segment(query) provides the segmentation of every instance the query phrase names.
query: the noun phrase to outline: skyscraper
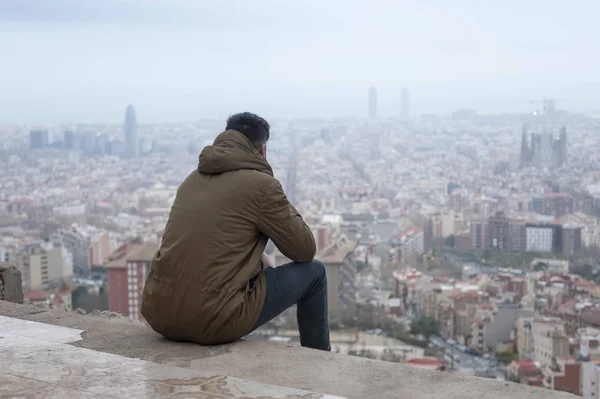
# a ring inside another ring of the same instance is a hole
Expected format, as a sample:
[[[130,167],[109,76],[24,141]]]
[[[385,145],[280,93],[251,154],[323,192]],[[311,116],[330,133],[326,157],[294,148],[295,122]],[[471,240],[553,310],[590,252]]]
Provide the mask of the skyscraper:
[[[403,87],[401,90],[401,115],[402,119],[408,119],[410,114],[410,95],[408,89],[409,88]]]
[[[70,150],[74,149],[74,133],[72,130],[68,130],[64,132],[64,148]]]
[[[139,145],[137,129],[137,123],[135,109],[131,104],[127,106],[124,125],[123,129],[125,138],[126,148],[126,152],[128,157],[139,157]]]
[[[531,155],[529,141],[529,137],[526,125],[524,125],[522,131],[521,145],[520,158],[520,168],[524,168],[530,165],[531,159]]]
[[[47,130],[33,130],[29,132],[29,149],[35,150],[48,147],[49,143],[48,132]]]
[[[567,132],[566,127],[562,126],[560,133],[559,144],[560,142],[559,149],[559,165],[568,165],[568,161],[567,140]]]
[[[45,148],[49,146],[49,135],[47,130],[33,130],[29,132],[30,149],[38,149]]]
[[[368,99],[369,97],[369,118],[374,120],[377,116],[377,96],[378,98],[377,90],[373,85],[369,90]]]

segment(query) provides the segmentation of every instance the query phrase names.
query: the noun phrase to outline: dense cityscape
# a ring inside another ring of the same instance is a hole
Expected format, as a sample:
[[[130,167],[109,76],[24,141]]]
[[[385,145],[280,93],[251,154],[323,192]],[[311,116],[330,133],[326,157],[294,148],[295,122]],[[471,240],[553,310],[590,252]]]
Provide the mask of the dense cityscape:
[[[399,91],[402,106],[395,118],[379,118],[377,88],[368,89],[368,118],[270,120],[272,128],[268,159],[287,194],[314,231],[319,259],[326,265],[333,351],[423,367],[519,382],[594,398],[600,379],[600,284],[600,161],[597,154],[599,121],[594,115],[579,115],[556,107],[560,102],[545,98],[520,114],[484,115],[472,110],[459,110],[449,115],[411,115],[409,89]],[[196,165],[198,154],[224,128],[221,120],[202,120],[194,123],[146,124],[137,118],[134,105],[126,105],[123,125],[0,125],[0,265],[13,265],[21,272],[26,300],[36,306],[92,312],[143,322],[140,312],[141,292],[179,184]],[[292,309],[247,338],[298,341]],[[267,252],[276,266],[289,262],[271,243]]]

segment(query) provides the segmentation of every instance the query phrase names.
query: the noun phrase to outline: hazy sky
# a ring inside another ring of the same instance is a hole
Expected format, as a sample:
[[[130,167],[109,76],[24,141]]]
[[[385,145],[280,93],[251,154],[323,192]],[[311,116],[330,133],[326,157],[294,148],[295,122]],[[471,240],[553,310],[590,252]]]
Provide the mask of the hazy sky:
[[[529,101],[555,96],[558,107],[583,111],[600,109],[600,23],[600,0],[300,0],[128,0],[0,0],[0,122],[114,122],[122,120],[127,103],[135,104],[139,122],[194,120],[248,109],[269,116],[364,116],[367,112],[367,92],[370,85],[378,86],[381,115],[399,114],[400,106],[399,93],[402,86],[410,87],[413,113],[448,112],[457,108],[472,108],[484,111],[530,111]]]

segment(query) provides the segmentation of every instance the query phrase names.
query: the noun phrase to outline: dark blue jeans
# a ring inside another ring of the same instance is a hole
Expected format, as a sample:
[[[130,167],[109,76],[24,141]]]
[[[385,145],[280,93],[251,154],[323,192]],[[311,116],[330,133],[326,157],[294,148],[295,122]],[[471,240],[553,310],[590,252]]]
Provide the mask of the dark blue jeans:
[[[327,285],[325,267],[320,261],[314,260],[307,264],[291,263],[275,268],[266,268],[264,272],[266,277],[266,296],[263,308],[254,326],[252,331],[268,322],[293,305],[297,304],[297,320],[299,328],[301,346],[310,348],[331,351],[328,320]]]

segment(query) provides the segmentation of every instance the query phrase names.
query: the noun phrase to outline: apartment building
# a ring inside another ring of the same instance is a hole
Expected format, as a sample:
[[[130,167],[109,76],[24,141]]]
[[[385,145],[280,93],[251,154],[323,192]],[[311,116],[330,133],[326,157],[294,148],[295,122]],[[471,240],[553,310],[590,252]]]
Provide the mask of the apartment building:
[[[27,290],[34,290],[42,288],[44,284],[55,281],[71,277],[73,274],[73,268],[71,259],[71,255],[64,247],[40,246],[29,249],[31,250],[24,260],[24,267],[27,271]]]
[[[355,250],[357,245],[355,241],[347,239],[346,236],[342,236],[333,243],[318,254],[317,258],[325,265],[327,276],[328,299],[329,313],[331,319],[340,319],[344,311],[352,306],[356,301],[356,291],[355,286],[356,266],[355,268],[356,259]]]
[[[115,312],[128,316],[130,320],[141,320],[141,300],[146,278],[150,270],[150,266],[153,258],[158,248],[158,243],[151,241],[146,242],[141,238],[137,238],[124,244],[111,254],[108,261],[104,266],[107,270],[108,278],[109,310]]]
[[[72,253],[74,270],[76,274],[85,275],[90,271],[91,266],[100,266],[106,262],[110,253],[110,240],[108,232],[90,225],[81,225],[74,223],[68,228],[64,228],[58,229],[51,239],[54,243],[65,247]]]
[[[534,318],[532,317],[524,317],[522,316],[517,319],[516,326],[516,342],[518,358],[520,360],[528,359],[532,359],[533,355],[533,343],[532,326]]]
[[[540,364],[544,368],[552,365],[553,358],[565,358],[569,357],[569,342],[563,322],[559,319],[555,318],[543,317],[545,318],[536,318],[533,322],[532,326],[533,346],[533,354],[534,360]]]

